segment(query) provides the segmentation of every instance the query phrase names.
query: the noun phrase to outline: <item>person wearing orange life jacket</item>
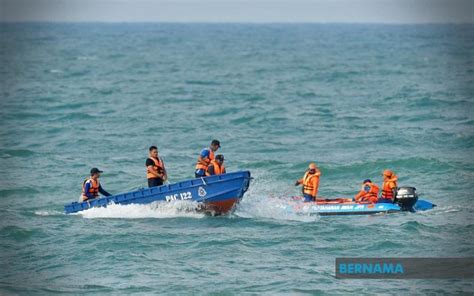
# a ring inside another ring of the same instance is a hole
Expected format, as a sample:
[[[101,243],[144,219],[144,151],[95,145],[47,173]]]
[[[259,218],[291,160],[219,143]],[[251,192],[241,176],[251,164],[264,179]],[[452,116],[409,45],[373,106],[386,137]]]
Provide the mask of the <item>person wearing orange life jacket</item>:
[[[315,201],[317,196],[319,184],[319,181],[321,173],[317,167],[315,163],[310,163],[309,167],[302,179],[296,181],[295,186],[302,185],[303,185],[303,192],[304,200],[307,202],[311,201]]]
[[[365,202],[376,203],[378,199],[378,197],[379,187],[375,184],[369,179],[365,179],[363,183],[361,190],[355,197],[355,201],[360,203],[361,202]]]
[[[147,176],[148,186],[151,187],[159,186],[163,185],[163,182],[167,180],[167,174],[166,169],[162,160],[158,154],[158,148],[155,146],[151,146],[149,149],[149,158],[146,159],[145,165],[147,169]]]
[[[212,160],[206,171],[206,176],[216,175],[225,174],[226,172],[226,170],[224,164],[224,156],[221,154],[220,154],[216,156],[214,160]]]
[[[83,187],[81,197],[81,201],[85,201],[99,197],[99,193],[100,193],[105,196],[110,196],[111,194],[104,190],[101,185],[99,181],[100,175],[103,171],[101,171],[97,168],[92,168],[90,172],[90,178],[86,179],[83,183]]]
[[[209,148],[204,148],[201,152],[198,158],[198,160],[195,169],[195,177],[197,178],[204,177],[208,168],[208,167],[214,158],[214,153],[221,147],[220,145],[220,141],[213,139]]]
[[[398,177],[390,170],[384,170],[383,175],[382,196],[383,197],[381,197],[383,201],[392,202],[395,196],[395,195],[397,188],[397,181]]]

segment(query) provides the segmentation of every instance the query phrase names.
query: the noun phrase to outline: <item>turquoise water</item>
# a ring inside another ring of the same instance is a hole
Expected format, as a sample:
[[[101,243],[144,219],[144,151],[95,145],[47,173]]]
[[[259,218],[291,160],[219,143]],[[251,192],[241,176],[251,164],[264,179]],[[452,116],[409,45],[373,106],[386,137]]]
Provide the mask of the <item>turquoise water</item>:
[[[474,49],[474,26],[286,25],[106,24],[1,24],[0,179],[1,253],[0,294],[47,294],[59,292],[107,294],[177,294],[303,293],[337,295],[356,294],[471,294],[474,288],[469,280],[392,280],[388,281],[338,280],[334,278],[334,260],[341,256],[474,256],[473,238],[474,118],[473,97]],[[228,170],[249,169],[255,178],[246,197],[230,217],[206,217],[194,211],[192,204],[178,203],[143,206],[116,206],[71,216],[62,215],[63,204],[76,200],[90,168],[95,165],[105,171],[101,182],[109,192],[118,193],[146,186],[144,163],[149,145],[158,144],[172,182],[192,177],[197,153],[214,138],[220,139]],[[415,185],[422,197],[439,205],[430,212],[357,217],[296,216],[278,211],[278,203],[299,191],[292,185],[312,160],[322,168],[320,195],[330,197],[353,196],[365,177],[381,183],[381,170],[391,168],[399,175],[400,185]]]

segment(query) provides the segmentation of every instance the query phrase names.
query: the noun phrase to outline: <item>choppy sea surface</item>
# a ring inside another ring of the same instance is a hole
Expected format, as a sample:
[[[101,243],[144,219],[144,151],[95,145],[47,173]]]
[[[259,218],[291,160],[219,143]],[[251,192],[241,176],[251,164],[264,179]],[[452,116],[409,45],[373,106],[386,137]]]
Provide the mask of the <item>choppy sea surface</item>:
[[[387,294],[473,294],[474,288],[471,280],[339,280],[335,278],[335,257],[353,256],[394,257],[473,257],[474,101],[474,25],[384,25],[106,24],[29,24],[0,24],[0,129],[0,294],[92,293],[97,294],[238,294],[245,293],[346,295],[350,293],[374,295]],[[193,210],[193,204],[180,202],[142,206],[114,206],[73,215],[63,215],[63,205],[79,198],[82,182],[93,165],[105,171],[101,183],[109,192],[118,193],[146,186],[144,163],[149,145],[158,145],[172,182],[191,178],[197,154],[214,138],[221,140],[228,170],[250,170],[255,180],[233,215],[209,218]],[[391,168],[399,175],[400,185],[416,186],[422,198],[439,205],[433,211],[384,215],[325,217],[292,215],[278,210],[285,197],[300,193],[293,183],[302,176],[309,161],[315,161],[322,171],[320,195],[327,197],[354,196],[365,177],[381,184],[381,170]]]

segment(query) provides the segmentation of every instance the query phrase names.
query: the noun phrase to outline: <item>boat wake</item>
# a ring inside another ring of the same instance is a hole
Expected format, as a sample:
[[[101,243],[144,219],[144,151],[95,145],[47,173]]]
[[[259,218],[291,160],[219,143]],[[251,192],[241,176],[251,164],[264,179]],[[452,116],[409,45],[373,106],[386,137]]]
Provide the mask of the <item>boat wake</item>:
[[[249,190],[237,206],[234,213],[234,216],[245,218],[259,219],[277,221],[287,221],[314,222],[320,219],[318,215],[301,212],[297,213],[288,210],[288,204],[293,201],[288,197],[295,194],[292,192],[288,192],[284,184],[279,186],[274,184],[280,184],[276,182],[263,171],[256,170],[254,173],[255,179],[253,180]],[[279,196],[275,196],[275,192],[280,192]]]
[[[40,216],[62,216],[65,214],[62,212],[53,210],[51,211],[42,210],[38,210],[34,212],[35,215]]]
[[[267,196],[250,196],[243,199],[239,205],[238,205],[234,214],[239,217],[244,218],[282,220],[290,221],[309,222],[314,222],[319,220],[319,215],[301,212],[297,213],[293,211],[288,211],[288,203],[292,201],[288,198],[284,198]]]
[[[156,202],[149,204],[132,204],[128,205],[112,204],[108,205],[106,208],[102,207],[93,208],[79,212],[73,215],[79,215],[85,218],[91,219],[98,218],[124,218],[129,219],[152,218],[175,218],[179,217],[196,218],[202,218],[206,216],[205,214],[199,211],[199,204],[195,202],[176,200],[178,201],[166,202]]]

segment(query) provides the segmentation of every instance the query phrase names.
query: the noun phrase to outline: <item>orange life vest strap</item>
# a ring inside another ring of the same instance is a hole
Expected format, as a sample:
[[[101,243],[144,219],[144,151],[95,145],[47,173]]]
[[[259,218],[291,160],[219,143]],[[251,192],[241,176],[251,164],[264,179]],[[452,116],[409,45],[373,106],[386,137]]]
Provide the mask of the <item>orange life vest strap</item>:
[[[95,197],[99,196],[99,188],[100,184],[99,180],[95,180],[91,178],[87,178],[83,183],[82,194],[82,196],[87,198],[86,194],[85,193],[85,187],[86,183],[90,183],[89,193],[90,193]]]

